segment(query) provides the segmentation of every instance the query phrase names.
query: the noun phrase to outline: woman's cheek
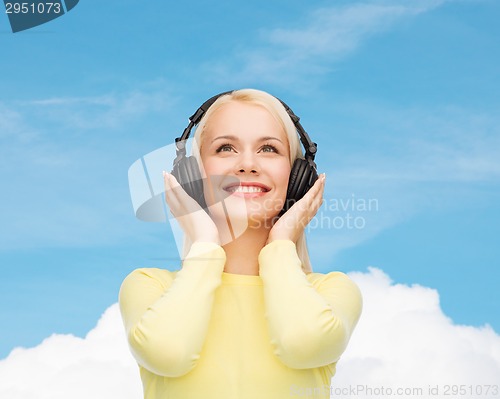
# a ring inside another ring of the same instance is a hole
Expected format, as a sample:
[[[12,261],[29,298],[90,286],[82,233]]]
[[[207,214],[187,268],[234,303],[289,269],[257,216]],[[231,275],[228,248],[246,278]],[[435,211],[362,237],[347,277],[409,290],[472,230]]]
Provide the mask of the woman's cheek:
[[[213,168],[213,161],[206,157],[202,158],[200,167],[204,170],[206,176],[210,176],[212,174]]]
[[[206,176],[215,176],[222,175],[228,173],[229,163],[227,159],[223,158],[215,158],[211,157],[204,160],[203,165],[205,172]]]

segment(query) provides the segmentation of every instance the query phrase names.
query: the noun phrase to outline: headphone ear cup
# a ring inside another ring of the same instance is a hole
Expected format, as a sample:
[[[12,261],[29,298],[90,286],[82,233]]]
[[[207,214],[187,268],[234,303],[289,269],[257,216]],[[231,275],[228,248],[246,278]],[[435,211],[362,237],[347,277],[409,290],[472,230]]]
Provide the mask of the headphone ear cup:
[[[189,196],[190,196],[198,202],[202,208],[206,209],[207,207],[204,196],[203,186],[203,182],[198,163],[195,157],[191,156],[189,157],[185,157],[175,164],[172,173],[179,183]]]
[[[293,165],[291,170],[288,184],[286,201],[287,209],[295,202],[297,195],[297,190],[298,186],[297,182],[300,181],[305,165],[305,160],[301,159],[296,159]]]
[[[314,184],[314,182],[319,178],[314,164],[304,159],[299,158],[295,160],[291,170],[287,191],[286,201],[281,214],[285,212],[296,202],[301,199]]]

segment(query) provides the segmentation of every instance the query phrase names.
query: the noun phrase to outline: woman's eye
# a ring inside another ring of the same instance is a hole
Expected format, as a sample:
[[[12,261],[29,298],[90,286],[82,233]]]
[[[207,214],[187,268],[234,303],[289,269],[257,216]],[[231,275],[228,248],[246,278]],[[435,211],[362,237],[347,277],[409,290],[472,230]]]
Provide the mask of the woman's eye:
[[[264,145],[261,150],[263,152],[274,152],[278,153],[277,148],[272,145]]]
[[[229,144],[224,144],[219,147],[218,147],[216,151],[217,153],[222,152],[228,152],[232,150],[232,146]]]

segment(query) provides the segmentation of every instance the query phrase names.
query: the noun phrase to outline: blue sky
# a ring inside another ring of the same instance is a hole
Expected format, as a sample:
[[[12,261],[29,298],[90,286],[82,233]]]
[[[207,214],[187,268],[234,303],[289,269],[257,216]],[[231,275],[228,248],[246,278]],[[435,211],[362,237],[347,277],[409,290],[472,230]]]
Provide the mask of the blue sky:
[[[360,218],[363,229],[337,225],[310,229],[309,239],[314,271],[364,271],[370,266],[380,268],[397,283],[417,284],[438,289],[443,310],[455,323],[477,326],[488,324],[500,332],[498,288],[500,255],[498,244],[500,212],[499,34],[500,3],[496,0],[320,1],[277,1],[270,2],[196,1],[184,4],[153,2],[81,2],[68,14],[40,27],[12,35],[6,15],[0,16],[1,61],[0,66],[0,175],[2,180],[0,247],[0,360],[16,346],[35,346],[54,332],[82,336],[93,327],[105,309],[116,301],[121,280],[137,267],[177,268],[176,251],[168,225],[138,222],[133,213],[127,181],[127,169],[136,159],[173,141],[186,125],[187,117],[209,96],[228,89],[250,87],[266,90],[288,102],[318,146],[318,167],[328,175],[323,220],[346,221],[348,216]],[[333,209],[339,200],[375,200],[378,206],[367,210]]]

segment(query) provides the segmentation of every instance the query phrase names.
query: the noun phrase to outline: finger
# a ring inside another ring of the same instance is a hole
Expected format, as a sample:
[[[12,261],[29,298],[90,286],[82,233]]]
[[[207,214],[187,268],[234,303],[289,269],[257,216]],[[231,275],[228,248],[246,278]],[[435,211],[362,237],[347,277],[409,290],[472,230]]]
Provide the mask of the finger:
[[[176,199],[176,197],[174,193],[172,182],[170,177],[171,175],[165,171],[163,171],[164,184],[165,190],[165,197],[168,202],[172,201]]]
[[[326,179],[325,174],[321,174],[315,183],[314,187],[313,185],[314,190],[312,193],[312,197],[315,199],[322,196],[323,192],[324,192],[325,182]]]
[[[179,205],[179,202],[177,198],[174,194],[172,188],[171,181],[170,183],[169,175],[167,172],[163,171],[164,186],[165,200],[166,203],[171,215],[175,217],[175,213],[174,209],[178,209]]]
[[[313,217],[315,216],[317,212],[320,208],[323,203],[323,199],[325,183],[325,179],[324,175],[323,175],[320,187],[317,194],[314,197],[310,205],[312,216]]]
[[[317,193],[323,191],[325,186],[326,178],[326,177],[325,173],[320,174],[320,175],[315,183],[317,185],[316,188]]]
[[[325,175],[323,174],[322,173],[309,190],[304,197],[307,200],[311,200],[316,197],[321,190],[324,185]]]
[[[315,202],[319,198],[320,203],[322,200],[323,189],[324,187],[325,175],[321,174],[309,191],[305,194],[303,198],[296,203],[304,211],[310,210]]]
[[[169,179],[169,181],[172,187],[181,187],[180,183],[177,181],[176,177],[172,174],[167,173],[167,175]]]
[[[323,201],[323,197],[325,182],[325,175],[322,173],[311,190],[309,195],[302,207],[303,212],[302,215],[302,222],[309,223],[316,214],[321,206]]]
[[[324,190],[325,188],[326,178],[325,174],[322,174],[318,180],[320,180],[320,186],[317,193],[314,197],[313,201],[313,205],[321,206],[321,205],[323,201]]]
[[[194,209],[188,210],[186,206],[190,204],[190,198],[185,192],[172,174],[170,174],[164,171],[165,199],[167,204],[170,209],[171,214],[177,217],[191,212]]]
[[[166,192],[166,194],[168,189],[168,195],[169,199],[175,200],[181,203],[184,201],[189,201],[190,197],[189,196],[178,182],[174,175],[171,174],[164,171],[164,177]]]
[[[194,214],[200,211],[203,211],[199,203],[188,194],[173,175],[166,172],[164,172],[166,192],[165,193],[165,198],[167,203],[171,209],[171,213],[177,217],[182,216],[180,215]]]

